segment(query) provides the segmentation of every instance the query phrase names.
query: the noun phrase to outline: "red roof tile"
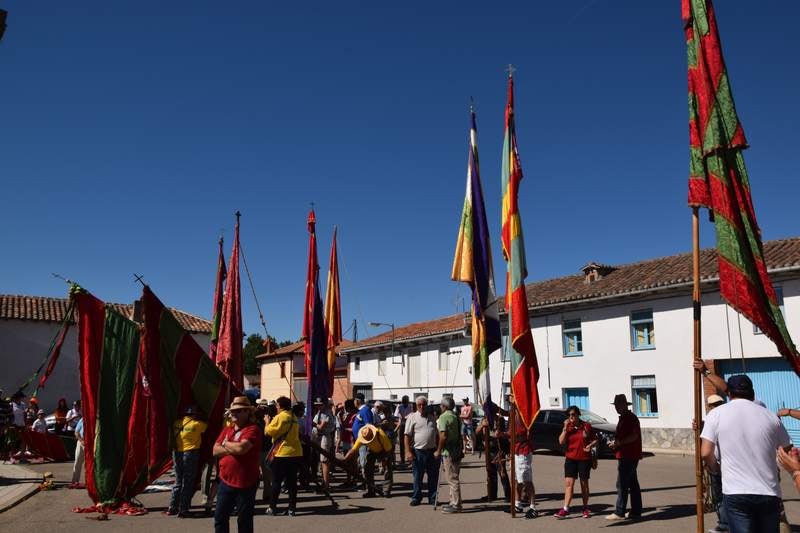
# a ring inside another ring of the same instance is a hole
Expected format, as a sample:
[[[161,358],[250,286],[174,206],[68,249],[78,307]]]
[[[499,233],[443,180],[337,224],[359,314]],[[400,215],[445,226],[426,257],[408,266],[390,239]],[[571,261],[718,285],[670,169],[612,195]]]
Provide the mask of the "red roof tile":
[[[63,298],[17,295],[0,295],[0,319],[12,319],[51,322],[62,322],[67,310],[68,300]],[[191,333],[211,334],[211,322],[191,314],[170,307],[170,310],[184,329]],[[128,318],[133,318],[133,304],[125,304],[109,303],[113,308]]]
[[[583,273],[533,283],[526,285],[529,309],[533,311],[549,306],[575,304],[600,298],[623,297],[627,295],[692,284],[692,254],[680,254],[617,266],[600,265],[610,271],[599,279],[588,284]],[[459,314],[395,328],[395,342],[439,334],[454,333],[469,326],[464,314]],[[800,270],[800,237],[764,242],[764,252],[769,272],[785,269]],[[703,249],[700,256],[700,267],[701,283],[711,283],[718,281],[716,249]],[[378,335],[361,340],[350,348],[357,349],[391,343],[391,330]],[[499,298],[500,309],[504,306],[504,297]]]
[[[291,356],[304,354],[304,341],[300,340],[286,346],[277,349],[270,353],[265,353],[257,355],[255,358],[262,361],[277,358],[288,358]],[[340,345],[338,346],[337,351],[352,346],[353,342],[347,339],[343,339]]]

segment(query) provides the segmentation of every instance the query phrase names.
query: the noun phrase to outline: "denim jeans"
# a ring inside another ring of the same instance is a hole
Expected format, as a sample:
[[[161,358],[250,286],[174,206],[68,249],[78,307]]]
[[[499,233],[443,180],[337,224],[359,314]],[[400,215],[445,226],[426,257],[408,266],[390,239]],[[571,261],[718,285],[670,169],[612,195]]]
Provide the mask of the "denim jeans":
[[[253,533],[253,519],[256,491],[258,487],[258,482],[249,488],[241,489],[235,488],[228,485],[223,481],[219,480],[214,521],[214,529],[215,533],[229,533],[230,529],[229,523],[229,519],[235,506],[237,510],[237,531],[240,533]]]
[[[411,499],[418,502],[422,500],[422,488],[423,476],[427,476],[427,492],[428,500],[431,504],[435,501],[438,489],[438,481],[440,461],[434,458],[434,449],[427,450],[413,449],[414,457],[412,466],[413,488]]]
[[[618,459],[617,500],[615,514],[619,516],[625,516],[629,493],[631,508],[630,512],[631,516],[640,516],[642,512],[642,504],[641,493],[637,475],[638,460],[622,459]]]
[[[175,483],[172,490],[169,508],[181,512],[187,512],[191,505],[191,500],[195,490],[195,480],[198,468],[199,450],[193,450],[184,452],[173,451],[173,461],[176,479]]]
[[[729,531],[733,533],[779,533],[779,520],[781,500],[774,496],[743,494],[725,495],[724,504],[727,515]]]
[[[718,529],[729,529],[727,515],[725,507],[723,503],[722,482],[720,473],[716,473],[710,472],[710,486],[713,504],[716,510],[717,516]]]

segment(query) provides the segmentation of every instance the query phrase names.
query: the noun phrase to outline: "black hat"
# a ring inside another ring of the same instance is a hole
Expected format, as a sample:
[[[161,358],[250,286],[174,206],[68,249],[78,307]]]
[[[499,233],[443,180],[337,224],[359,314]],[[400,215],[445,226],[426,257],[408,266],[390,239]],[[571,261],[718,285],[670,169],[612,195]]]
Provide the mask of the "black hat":
[[[623,403],[627,405],[633,405],[627,399],[626,395],[624,394],[616,394],[614,398],[612,405],[616,405],[618,403]]]
[[[359,400],[363,402],[364,400],[365,402],[365,396],[364,394],[359,392],[354,395],[354,398]]]
[[[731,376],[727,381],[727,386],[730,392],[737,394],[745,394],[753,393],[753,384],[750,378],[747,375],[742,374]]]

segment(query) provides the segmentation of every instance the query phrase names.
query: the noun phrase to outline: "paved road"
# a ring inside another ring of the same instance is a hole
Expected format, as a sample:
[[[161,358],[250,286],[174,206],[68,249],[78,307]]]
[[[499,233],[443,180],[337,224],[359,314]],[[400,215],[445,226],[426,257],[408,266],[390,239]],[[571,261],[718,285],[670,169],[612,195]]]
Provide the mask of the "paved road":
[[[356,492],[338,492],[334,495],[339,504],[339,509],[332,509],[324,499],[310,493],[301,493],[296,518],[263,516],[263,507],[257,507],[256,530],[279,527],[282,532],[324,532],[381,531],[385,533],[419,531],[490,531],[499,527],[513,532],[527,530],[573,532],[577,529],[620,528],[637,531],[692,532],[695,527],[694,509],[693,462],[691,457],[664,455],[645,458],[639,468],[645,510],[643,522],[609,524],[602,517],[612,510],[615,499],[615,461],[602,460],[591,481],[592,497],[590,503],[595,516],[587,520],[577,517],[559,521],[551,515],[559,508],[563,495],[563,456],[536,455],[535,472],[538,507],[546,515],[532,521],[519,518],[512,520],[502,504],[480,504],[479,499],[486,491],[482,463],[477,457],[467,456],[462,476],[465,511],[459,515],[444,515],[425,505],[413,509],[408,506],[411,477],[409,472],[398,472],[393,498],[389,499],[363,499]],[[90,515],[72,513],[71,508],[90,504],[85,491],[61,489],[41,492],[4,513],[0,519],[0,532],[57,531],[146,531],[150,533],[174,531],[176,526],[195,531],[212,531],[212,519],[199,516],[182,520],[162,515],[169,497],[164,493],[141,495],[141,501],[151,511],[147,515],[136,517],[110,515],[109,523],[87,519]],[[790,483],[784,480],[787,510],[790,521],[800,521],[800,500]],[[38,471],[51,470],[60,482],[68,479],[72,465],[50,464],[31,467]],[[714,515],[706,515],[706,529],[716,524]],[[447,501],[448,491],[442,486],[442,499]]]

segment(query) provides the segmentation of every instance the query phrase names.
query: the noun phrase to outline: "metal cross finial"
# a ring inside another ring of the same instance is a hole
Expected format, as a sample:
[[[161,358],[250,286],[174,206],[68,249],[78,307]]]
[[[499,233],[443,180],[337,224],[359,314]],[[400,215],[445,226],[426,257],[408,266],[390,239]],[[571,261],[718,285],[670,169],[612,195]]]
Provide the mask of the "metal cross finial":
[[[517,70],[513,65],[509,63],[506,69],[506,73],[507,72],[509,77],[513,77],[513,73]]]
[[[71,285],[75,283],[71,280],[57,273],[52,273],[52,276],[58,279],[60,279],[66,283]]]
[[[142,286],[146,286],[146,284],[143,279],[143,276],[138,274],[134,273],[134,278],[135,282],[139,282]]]

